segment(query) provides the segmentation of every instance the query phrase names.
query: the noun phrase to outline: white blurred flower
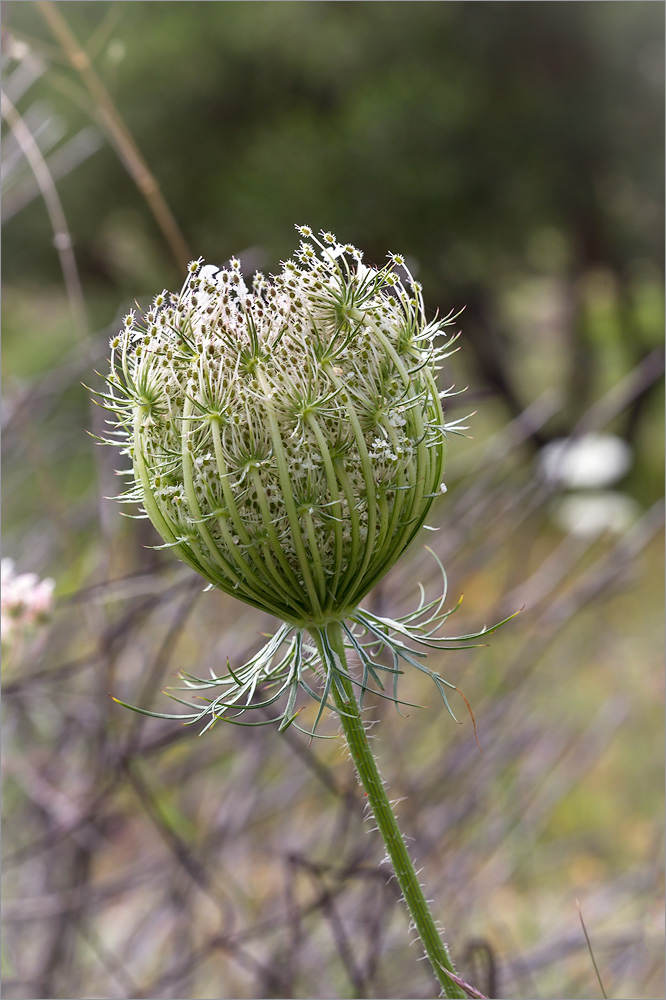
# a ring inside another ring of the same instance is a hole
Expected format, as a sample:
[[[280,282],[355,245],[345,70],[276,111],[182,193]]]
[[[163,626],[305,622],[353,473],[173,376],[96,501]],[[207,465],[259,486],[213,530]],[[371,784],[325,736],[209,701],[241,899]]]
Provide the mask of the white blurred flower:
[[[544,447],[539,454],[539,462],[542,470],[550,481],[569,488],[585,488],[598,489],[615,483],[626,473],[632,462],[631,447],[619,437],[607,434],[594,434],[590,433],[577,438],[567,438],[555,440]]]
[[[636,501],[626,494],[616,491],[592,491],[584,493],[568,495],[560,499],[553,511],[553,520],[562,531],[582,536],[595,536],[608,532],[623,534],[637,518],[640,513],[640,508]]]
[[[0,577],[2,588],[0,598],[0,637],[3,643],[7,643],[24,633],[47,621],[52,611],[53,601],[54,581],[48,577],[42,580],[34,573],[16,574],[14,559],[6,558],[1,560],[0,569]]]

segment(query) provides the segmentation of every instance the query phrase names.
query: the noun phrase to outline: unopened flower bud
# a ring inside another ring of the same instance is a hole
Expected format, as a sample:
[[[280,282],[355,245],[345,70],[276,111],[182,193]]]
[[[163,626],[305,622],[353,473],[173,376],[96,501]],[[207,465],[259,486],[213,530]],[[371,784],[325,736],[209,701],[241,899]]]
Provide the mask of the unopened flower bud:
[[[447,320],[428,323],[413,282],[406,289],[394,269],[407,270],[402,257],[393,254],[384,269],[366,267],[354,246],[339,245],[331,232],[316,238],[307,226],[299,229],[311,241],[269,281],[260,275],[249,292],[235,258],[227,269],[215,269],[198,260],[189,264],[187,280],[177,297],[164,292],[155,299],[148,323],[132,312],[112,344],[112,371],[105,403],[119,418],[113,443],[119,444],[132,459],[134,485],[125,499],[138,500],[168,547],[213,585],[298,627],[345,618],[399,557],[423,523],[435,496],[441,495],[446,433],[434,372],[448,345],[438,341]]]

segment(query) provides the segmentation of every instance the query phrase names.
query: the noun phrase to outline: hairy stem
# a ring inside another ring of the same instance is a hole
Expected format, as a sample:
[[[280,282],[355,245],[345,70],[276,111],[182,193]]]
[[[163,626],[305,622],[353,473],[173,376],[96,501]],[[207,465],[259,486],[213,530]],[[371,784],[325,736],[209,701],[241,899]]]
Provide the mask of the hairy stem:
[[[454,967],[434,921],[381,778],[371,749],[351,682],[347,676],[346,658],[342,631],[339,623],[335,622],[326,626],[326,634],[331,649],[339,660],[343,672],[338,672],[338,683],[331,684],[331,695],[339,714],[340,722],[361,783],[365,791],[417,932],[446,998],[461,998],[467,996],[444,971],[454,972]]]

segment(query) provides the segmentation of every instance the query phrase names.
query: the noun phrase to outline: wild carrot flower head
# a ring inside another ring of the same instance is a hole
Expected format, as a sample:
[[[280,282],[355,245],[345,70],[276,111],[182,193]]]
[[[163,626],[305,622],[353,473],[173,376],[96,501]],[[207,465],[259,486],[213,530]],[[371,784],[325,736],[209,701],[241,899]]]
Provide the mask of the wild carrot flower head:
[[[131,313],[112,343],[112,365],[107,402],[118,416],[117,440],[133,460],[133,485],[125,499],[138,500],[167,546],[215,586],[298,626],[345,617],[395,562],[421,526],[434,499],[442,490],[446,432],[434,373],[448,346],[440,337],[447,321],[426,321],[420,287],[397,254],[381,269],[366,266],[355,246],[339,244],[330,232],[316,238],[308,227],[299,227],[303,240],[296,254],[272,280],[257,273],[248,289],[238,259],[219,270],[195,260],[179,294],[160,293],[143,316]]]
[[[399,658],[420,665],[395,634],[423,641],[443,619],[440,602],[424,605],[402,622],[381,621],[359,609],[359,602],[394,564],[422,526],[435,497],[442,494],[446,431],[459,429],[445,423],[435,373],[454,340],[443,335],[453,318],[426,320],[421,289],[399,254],[391,254],[384,268],[367,266],[355,246],[339,243],[333,234],[300,226],[301,247],[272,279],[257,272],[248,288],[238,259],[219,269],[194,260],[180,293],[161,292],[144,314],[130,313],[111,343],[111,369],[103,399],[115,416],[109,440],[131,458],[130,488],[121,500],[140,504],[168,548],[215,587],[280,618],[285,623],[258,655],[230,674],[203,682],[189,677],[187,686],[222,687],[222,695],[189,719],[227,717],[226,709],[254,707],[258,685],[266,681],[278,690],[264,705],[290,690],[282,724],[289,724],[299,684],[324,705],[337,668],[333,654],[325,663],[327,624],[342,622],[350,645],[363,662],[362,690],[386,668],[397,679]],[[325,671],[323,696],[316,695],[303,676],[306,667]],[[378,650],[388,644],[397,665],[388,669],[375,659]],[[303,630],[319,637],[310,646]]]

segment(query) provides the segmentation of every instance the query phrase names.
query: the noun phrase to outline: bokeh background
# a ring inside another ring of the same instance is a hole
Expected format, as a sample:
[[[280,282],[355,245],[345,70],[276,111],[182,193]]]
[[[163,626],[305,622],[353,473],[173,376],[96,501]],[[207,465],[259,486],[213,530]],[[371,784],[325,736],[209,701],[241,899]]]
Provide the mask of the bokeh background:
[[[488,997],[551,998],[602,996],[579,916],[578,901],[605,991],[612,998],[663,998],[663,399],[663,5],[649,2],[7,2],[3,3],[3,551],[18,567],[56,580],[56,605],[50,625],[11,641],[4,657],[3,993],[9,998],[435,997],[435,985],[419,955],[347,758],[336,738],[308,743],[296,730],[218,728],[201,741],[191,729],[130,714],[107,696],[168,711],[162,690],[181,666],[199,674],[248,654],[274,622],[213,592],[162,551],[147,522],[123,518],[115,503],[117,457],[85,434],[102,426],[88,394],[125,310],[181,283],[186,260],[201,255],[218,264],[238,253],[245,270],[274,270],[296,245],[295,222],[332,230],[380,265],[390,250],[407,254],[433,312],[462,308],[460,349],[441,378],[468,391],[448,401],[451,420],[474,411],[468,437],[451,439],[447,495],[432,514],[438,532],[424,536],[447,566],[460,632],[525,608],[482,649],[433,656],[433,665],[462,689],[474,709],[482,755],[462,701],[457,727],[421,677],[404,676],[404,696],[428,706],[403,718],[373,702],[377,752],[427,887],[461,973]],[[371,596],[374,608],[397,614],[416,601],[418,581],[437,587],[435,563],[418,544]],[[553,465],[552,441],[572,440],[568,463]]]

